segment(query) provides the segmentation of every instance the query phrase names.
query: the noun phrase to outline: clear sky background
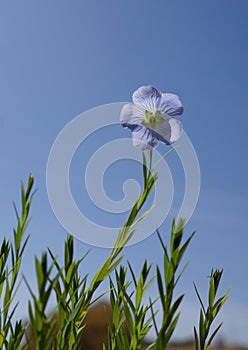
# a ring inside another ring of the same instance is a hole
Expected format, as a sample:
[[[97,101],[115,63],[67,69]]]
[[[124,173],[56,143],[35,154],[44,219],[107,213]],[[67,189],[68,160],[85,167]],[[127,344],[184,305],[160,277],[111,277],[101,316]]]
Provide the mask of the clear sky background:
[[[247,145],[248,7],[248,0],[228,0],[114,1],[15,1],[0,0],[0,218],[1,234],[10,237],[15,221],[12,200],[18,202],[20,180],[26,180],[30,171],[34,176],[38,191],[35,197],[32,214],[33,218],[29,229],[31,236],[23,266],[23,271],[32,284],[34,280],[33,256],[40,253],[48,246],[57,254],[61,255],[66,233],[56,219],[49,204],[46,189],[46,165],[49,152],[56,136],[67,123],[79,114],[93,107],[112,102],[130,101],[132,92],[141,85],[151,84],[164,92],[173,92],[179,95],[185,108],[181,121],[197,152],[202,172],[202,184],[200,198],[195,212],[185,229],[189,234],[195,227],[199,230],[186,255],[190,263],[178,289],[186,293],[182,309],[182,316],[175,339],[192,336],[192,329],[198,318],[198,304],[193,288],[193,280],[197,283],[202,294],[206,293],[206,289],[211,268],[224,268],[222,291],[231,287],[230,297],[219,319],[224,321],[221,337],[227,341],[248,344],[248,268],[247,247],[248,243],[247,226]],[[136,271],[140,270],[142,257],[156,264],[161,264],[161,251],[155,234],[144,241],[126,249],[126,255]],[[98,144],[94,138],[88,144],[88,154],[79,151],[74,160],[74,178],[83,173],[86,160]],[[86,263],[92,273],[109,253],[107,249],[93,248]],[[131,135],[120,128],[98,137],[97,142]],[[178,165],[171,156],[171,166],[176,182],[180,188],[180,177],[177,173]],[[76,250],[78,257],[89,248],[86,244],[76,240]],[[114,168],[114,176],[109,170],[107,183],[113,183],[111,177],[123,176],[123,172]],[[113,188],[106,188],[114,198],[122,195],[117,185]],[[160,231],[168,235],[172,213]],[[88,205],[89,216],[98,218]],[[73,185],[74,191],[79,193],[76,180]],[[19,312],[23,312],[24,301]],[[158,148],[163,153],[163,145]],[[155,289],[150,293],[155,296]],[[26,300],[27,294],[21,297]]]

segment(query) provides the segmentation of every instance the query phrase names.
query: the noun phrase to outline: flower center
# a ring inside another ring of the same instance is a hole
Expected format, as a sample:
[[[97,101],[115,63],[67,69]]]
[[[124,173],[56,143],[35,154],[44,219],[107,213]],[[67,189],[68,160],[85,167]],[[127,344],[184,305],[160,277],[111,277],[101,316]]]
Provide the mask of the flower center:
[[[149,127],[155,128],[158,124],[160,124],[164,122],[164,118],[162,116],[161,112],[158,110],[153,111],[155,112],[151,112],[146,110],[145,113],[145,120],[141,122],[144,126]]]

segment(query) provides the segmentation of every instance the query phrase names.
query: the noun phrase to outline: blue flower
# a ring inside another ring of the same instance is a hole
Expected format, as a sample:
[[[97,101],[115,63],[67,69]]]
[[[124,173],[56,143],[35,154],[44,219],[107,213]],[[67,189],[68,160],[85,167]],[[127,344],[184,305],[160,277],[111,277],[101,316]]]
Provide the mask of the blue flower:
[[[142,86],[134,92],[132,97],[133,103],[129,103],[123,106],[120,117],[121,123],[123,127],[128,127],[132,132],[133,145],[143,150],[151,149],[157,146],[160,141],[168,145],[169,145],[175,142],[180,138],[183,129],[181,123],[176,119],[172,117],[183,114],[183,106],[177,95],[169,93],[162,93],[154,87],[149,85],[150,86]]]

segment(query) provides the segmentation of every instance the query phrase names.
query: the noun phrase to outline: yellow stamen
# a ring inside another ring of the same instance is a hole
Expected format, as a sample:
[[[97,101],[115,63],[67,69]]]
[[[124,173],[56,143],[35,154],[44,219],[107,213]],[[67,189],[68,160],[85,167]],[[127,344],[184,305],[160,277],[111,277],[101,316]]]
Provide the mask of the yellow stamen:
[[[158,110],[153,111],[155,112],[145,111],[145,120],[141,122],[144,126],[149,127],[155,128],[158,124],[160,124],[164,122],[164,118],[162,116],[160,111]]]

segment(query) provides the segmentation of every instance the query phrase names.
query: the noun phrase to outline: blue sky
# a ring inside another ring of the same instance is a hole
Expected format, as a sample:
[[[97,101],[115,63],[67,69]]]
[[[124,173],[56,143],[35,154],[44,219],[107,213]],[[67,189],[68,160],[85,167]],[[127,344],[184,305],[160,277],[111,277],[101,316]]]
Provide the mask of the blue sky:
[[[18,202],[19,180],[25,180],[30,172],[34,175],[38,189],[33,206],[33,218],[30,228],[31,236],[23,270],[31,282],[34,277],[32,265],[34,253],[38,255],[48,246],[56,253],[61,255],[66,233],[56,219],[49,204],[46,189],[46,165],[50,149],[57,135],[64,126],[79,114],[91,108],[108,103],[130,100],[132,92],[141,85],[152,84],[164,92],[173,92],[179,95],[185,108],[181,121],[196,150],[200,164],[202,176],[201,194],[196,210],[186,228],[187,232],[199,229],[187,254],[190,264],[182,280],[180,288],[186,293],[182,315],[177,337],[191,336],[198,310],[193,289],[194,280],[203,294],[206,290],[207,278],[212,267],[224,268],[222,289],[231,288],[230,298],[221,316],[224,321],[221,336],[229,341],[238,341],[248,344],[247,326],[248,298],[247,245],[248,241],[246,220],[247,206],[247,118],[246,103],[248,67],[248,29],[247,18],[248,4],[246,0],[172,1],[75,1],[70,3],[65,1],[5,1],[0,2],[0,170],[1,174],[0,191],[1,235],[11,236],[14,219],[12,200]],[[141,243],[126,249],[127,257],[138,272],[142,256],[155,263],[160,263],[159,247],[157,237],[153,235]],[[87,261],[92,270],[98,267],[108,253],[107,249],[93,248]],[[83,172],[83,164],[96,145],[94,139],[88,143],[87,156],[79,151],[74,160],[77,164],[73,167],[77,178],[77,170]],[[114,130],[102,136],[102,141],[127,136],[127,130]],[[179,188],[181,179],[177,162],[171,157],[170,164]],[[77,240],[76,247],[78,256],[89,247]],[[169,217],[162,229],[167,233],[171,223]],[[118,198],[119,193],[116,185],[116,193],[111,189],[111,195]],[[122,175],[122,171],[114,169],[117,175]],[[163,146],[158,148],[163,154]]]

